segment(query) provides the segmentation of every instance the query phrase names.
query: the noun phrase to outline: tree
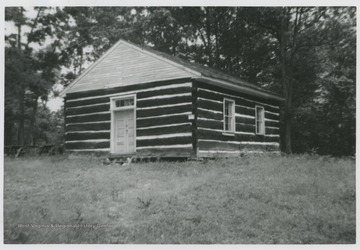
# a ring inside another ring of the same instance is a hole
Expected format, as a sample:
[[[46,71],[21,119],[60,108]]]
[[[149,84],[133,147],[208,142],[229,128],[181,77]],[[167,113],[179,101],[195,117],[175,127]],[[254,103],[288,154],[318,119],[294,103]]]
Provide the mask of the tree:
[[[319,72],[316,82],[318,87],[315,91],[314,98],[309,102],[301,106],[295,118],[297,124],[297,128],[294,134],[297,138],[305,138],[304,143],[297,145],[297,151],[305,151],[311,149],[321,154],[344,155],[353,155],[355,152],[355,122],[356,118],[355,114],[356,106],[355,96],[356,78],[356,36],[355,29],[356,25],[354,17],[355,15],[355,8],[332,8],[327,10],[327,14],[332,17],[323,24],[328,31],[325,41],[318,45],[315,52],[319,60]]]
[[[67,58],[61,54],[61,40],[65,34],[61,32],[61,27],[64,26],[63,20],[63,15],[60,9],[54,9],[39,7],[33,9],[37,12],[36,17],[30,19],[25,16],[25,9],[21,7],[10,7],[5,9],[5,17],[7,22],[13,22],[17,29],[17,33],[5,37],[6,42],[5,55],[5,120],[7,131],[11,136],[13,134],[12,127],[17,126],[17,135],[16,144],[22,145],[34,143],[32,134],[36,121],[36,116],[39,99],[46,101],[51,88],[56,81],[57,73],[61,65],[65,63]],[[14,143],[10,136],[5,143]],[[34,44],[41,48],[34,50]],[[49,45],[43,46],[44,42]]]
[[[84,65],[94,61],[121,38],[135,41],[141,44],[143,40],[140,26],[139,19],[142,19],[140,12],[141,12],[141,8],[124,7],[125,8],[101,7],[67,7],[63,9],[63,11],[67,18],[67,22],[70,22],[70,17],[74,24],[67,26],[67,39],[64,41],[66,49],[64,53],[66,53],[70,59],[70,68],[73,68],[73,72],[63,75],[63,77],[67,76],[71,78],[82,73]]]
[[[278,75],[281,82],[283,94],[285,100],[282,119],[284,126],[284,150],[288,153],[292,153],[292,138],[294,134],[292,131],[292,127],[297,110],[302,104],[312,100],[318,87],[316,79],[321,72],[319,65],[317,51],[320,47],[325,46],[331,41],[332,44],[340,41],[338,39],[332,42],[328,34],[332,32],[332,27],[325,24],[336,16],[332,8],[298,7],[282,7],[280,8],[252,8],[246,17],[248,23],[259,28],[258,31],[263,33],[263,37],[270,35],[272,40],[275,41],[273,50],[280,74],[273,70],[274,76]]]

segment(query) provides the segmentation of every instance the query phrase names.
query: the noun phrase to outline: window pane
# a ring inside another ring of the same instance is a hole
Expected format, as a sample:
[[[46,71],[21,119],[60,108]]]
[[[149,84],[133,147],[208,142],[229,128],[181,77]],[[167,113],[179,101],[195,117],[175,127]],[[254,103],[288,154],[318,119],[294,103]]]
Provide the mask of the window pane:
[[[134,98],[130,98],[128,99],[116,100],[115,103],[115,107],[119,107],[130,106],[134,105]]]
[[[258,106],[256,112],[257,110],[256,114],[257,112],[257,117],[256,118],[257,120],[261,120],[261,110]]]
[[[129,106],[133,105],[133,99],[125,99],[124,102],[124,106]]]
[[[234,102],[226,100],[224,102],[224,130],[227,131],[234,132],[234,123],[233,125],[234,119],[234,114],[233,110],[234,106]]]
[[[264,134],[265,130],[264,112],[264,108],[262,107],[256,107],[256,133],[259,134]]]

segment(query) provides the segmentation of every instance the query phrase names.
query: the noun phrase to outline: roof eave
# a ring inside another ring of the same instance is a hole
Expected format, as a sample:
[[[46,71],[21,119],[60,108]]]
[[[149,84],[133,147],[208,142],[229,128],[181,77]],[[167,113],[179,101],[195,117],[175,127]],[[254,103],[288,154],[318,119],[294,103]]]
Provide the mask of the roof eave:
[[[197,78],[193,78],[196,80],[202,82],[208,83],[213,85],[215,84],[218,86],[224,87],[224,88],[232,90],[237,91],[251,95],[263,98],[268,99],[276,100],[281,102],[285,100],[284,98],[278,95],[264,91],[259,90],[245,86],[239,85],[226,81],[214,78],[202,76],[202,77]]]

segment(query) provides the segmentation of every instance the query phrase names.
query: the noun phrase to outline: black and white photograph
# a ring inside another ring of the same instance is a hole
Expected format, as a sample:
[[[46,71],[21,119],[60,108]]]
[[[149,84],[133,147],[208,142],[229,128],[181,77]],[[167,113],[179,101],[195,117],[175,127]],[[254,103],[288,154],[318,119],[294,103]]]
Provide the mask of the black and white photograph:
[[[356,246],[356,69],[357,5],[274,5],[208,4],[204,0],[192,5],[146,4],[93,6],[62,1],[56,6],[52,0],[48,5],[12,5],[8,0],[3,8],[3,139],[3,242],[5,246],[34,244],[189,245],[339,245]]]

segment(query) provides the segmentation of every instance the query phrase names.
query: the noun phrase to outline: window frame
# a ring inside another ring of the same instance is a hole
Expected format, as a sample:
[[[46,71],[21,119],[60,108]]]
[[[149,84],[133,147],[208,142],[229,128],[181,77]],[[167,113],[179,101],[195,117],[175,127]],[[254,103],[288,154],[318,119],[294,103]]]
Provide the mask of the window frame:
[[[265,135],[266,128],[265,123],[265,110],[264,106],[256,105],[255,106],[255,134],[258,135]],[[262,111],[261,118],[262,124],[261,128],[258,133],[258,109],[261,109]]]
[[[223,101],[223,134],[234,135],[236,131],[235,114],[235,100],[227,98],[224,98]],[[226,116],[226,111],[225,113],[227,103],[231,103],[231,112],[230,116]],[[229,117],[231,117],[231,130],[226,130],[226,119]]]
[[[111,103],[110,110],[112,111],[121,110],[132,109],[136,110],[136,95],[121,95],[119,96],[115,96],[110,98]],[[126,100],[127,99],[133,99],[133,105],[129,105],[125,106],[116,107],[116,101]]]

